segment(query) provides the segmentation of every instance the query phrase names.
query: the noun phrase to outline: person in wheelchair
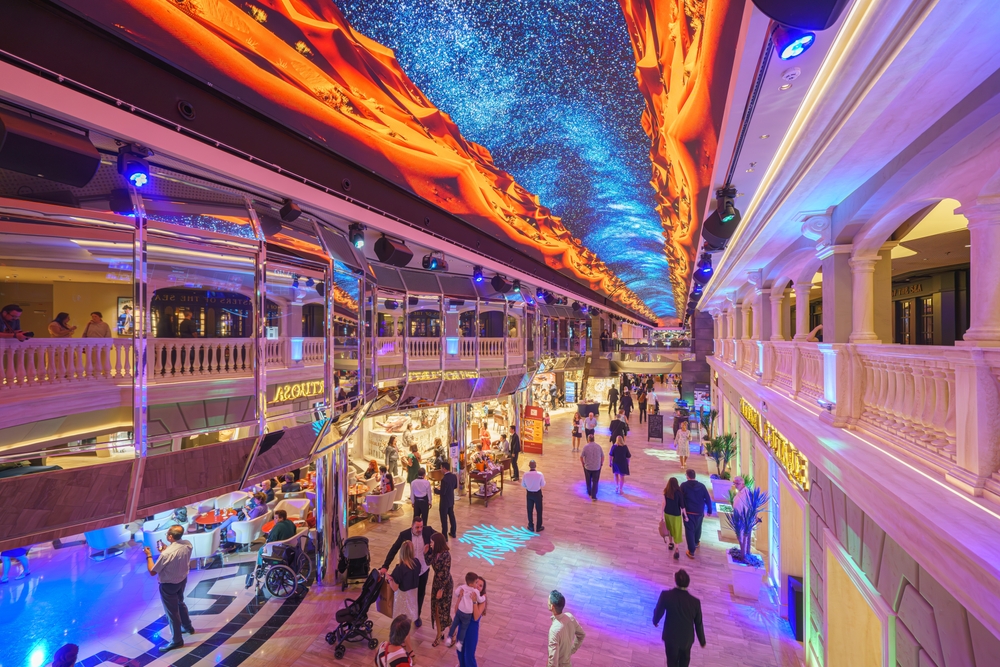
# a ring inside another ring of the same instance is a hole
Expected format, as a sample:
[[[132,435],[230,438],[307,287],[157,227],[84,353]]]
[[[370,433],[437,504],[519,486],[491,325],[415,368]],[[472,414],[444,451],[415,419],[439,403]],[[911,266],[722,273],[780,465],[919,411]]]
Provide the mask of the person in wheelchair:
[[[280,509],[274,512],[275,522],[267,536],[266,543],[278,542],[286,540],[292,537],[297,533],[297,529],[294,523],[287,518],[287,511]],[[258,566],[262,563],[262,559],[266,548],[266,546],[257,551],[257,562]]]

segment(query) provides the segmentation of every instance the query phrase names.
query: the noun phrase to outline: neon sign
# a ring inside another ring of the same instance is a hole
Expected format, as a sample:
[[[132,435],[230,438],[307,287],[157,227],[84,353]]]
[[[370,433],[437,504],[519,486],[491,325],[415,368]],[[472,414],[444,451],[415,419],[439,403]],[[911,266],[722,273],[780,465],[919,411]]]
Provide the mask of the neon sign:
[[[325,387],[323,380],[316,380],[280,385],[276,388],[274,396],[270,402],[274,404],[323,395]]]
[[[772,453],[775,459],[785,471],[787,477],[803,491],[809,491],[808,459],[795,447],[769,422],[763,419],[759,412],[741,397],[740,402],[740,412],[743,417],[762,439]]]

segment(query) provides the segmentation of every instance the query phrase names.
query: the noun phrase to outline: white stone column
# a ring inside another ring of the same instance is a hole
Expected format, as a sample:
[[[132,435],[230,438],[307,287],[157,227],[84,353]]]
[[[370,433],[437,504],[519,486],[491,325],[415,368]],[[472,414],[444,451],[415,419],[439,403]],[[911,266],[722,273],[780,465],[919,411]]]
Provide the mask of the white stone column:
[[[879,256],[852,256],[849,261],[852,274],[852,332],[849,337],[849,343],[876,343],[880,341],[874,329],[875,320],[874,313],[874,279],[875,265],[880,260]]]
[[[784,341],[782,320],[783,312],[784,290],[783,288],[772,288],[770,296],[771,316],[771,332],[770,341]]]
[[[751,334],[752,323],[751,319],[753,314],[749,301],[745,299],[736,307],[740,310],[741,316],[742,333],[741,338],[743,340],[751,340]]]
[[[796,283],[793,288],[795,297],[796,313],[796,332],[794,336],[794,340],[807,341],[810,330],[810,295],[812,287],[812,283]]]
[[[970,328],[966,331],[960,344],[975,346],[1000,346],[1000,197],[990,197],[995,201],[983,202],[981,198],[976,205],[957,210],[969,220],[968,228],[970,233],[970,287],[971,298]]]
[[[713,326],[713,339],[717,340],[721,338],[721,314],[717,311],[712,312]]]
[[[755,299],[753,309],[753,326],[752,339],[757,340],[764,341],[769,339],[771,334],[770,321],[769,317],[770,309],[769,300],[771,291],[768,289],[757,289],[755,292]]]

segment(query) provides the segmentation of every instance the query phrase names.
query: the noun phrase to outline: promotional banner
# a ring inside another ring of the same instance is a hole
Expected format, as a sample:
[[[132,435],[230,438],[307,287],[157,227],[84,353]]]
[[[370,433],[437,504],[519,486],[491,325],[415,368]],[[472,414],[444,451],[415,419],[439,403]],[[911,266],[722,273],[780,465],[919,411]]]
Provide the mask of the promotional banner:
[[[521,435],[522,443],[522,449],[524,453],[539,454],[543,453],[544,415],[544,409],[538,406],[525,406],[522,419],[522,431]]]

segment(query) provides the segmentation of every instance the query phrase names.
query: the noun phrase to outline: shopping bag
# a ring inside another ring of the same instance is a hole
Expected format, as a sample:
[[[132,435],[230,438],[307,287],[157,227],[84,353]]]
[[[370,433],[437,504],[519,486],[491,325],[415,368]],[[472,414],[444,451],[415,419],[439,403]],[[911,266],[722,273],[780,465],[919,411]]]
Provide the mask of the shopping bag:
[[[660,536],[665,542],[668,534],[668,530],[666,525],[665,518],[661,516],[658,527],[658,531]]]
[[[383,578],[381,585],[379,597],[376,601],[376,610],[389,618],[393,618],[394,592],[388,582],[388,578]]]

